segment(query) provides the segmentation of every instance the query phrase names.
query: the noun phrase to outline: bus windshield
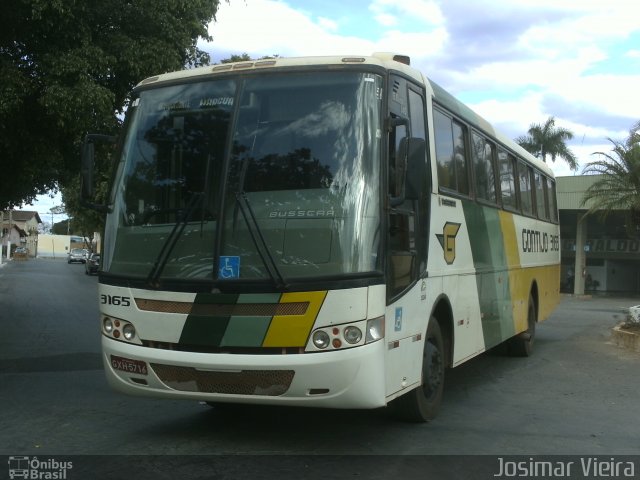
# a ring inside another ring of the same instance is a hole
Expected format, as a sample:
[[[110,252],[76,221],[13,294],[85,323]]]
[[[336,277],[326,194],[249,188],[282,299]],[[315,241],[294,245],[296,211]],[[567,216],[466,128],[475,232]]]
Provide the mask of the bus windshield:
[[[380,230],[382,78],[368,72],[325,72],[246,75],[142,90],[133,100],[127,123],[128,127],[116,176],[105,233],[104,272],[114,275],[158,281],[207,280],[216,282],[246,280],[284,281],[322,276],[332,277],[381,271]]]

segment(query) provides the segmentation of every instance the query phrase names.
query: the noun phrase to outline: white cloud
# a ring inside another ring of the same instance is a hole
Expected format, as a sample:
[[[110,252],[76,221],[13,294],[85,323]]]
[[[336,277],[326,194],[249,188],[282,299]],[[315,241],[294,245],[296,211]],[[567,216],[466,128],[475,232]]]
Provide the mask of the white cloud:
[[[523,134],[527,131],[531,123],[535,123],[537,119],[545,119],[549,116],[541,110],[541,95],[538,93],[530,93],[524,97],[510,101],[488,100],[476,103],[470,103],[469,106],[488,121],[494,124],[506,134],[513,137]]]
[[[444,48],[448,35],[444,28],[440,28],[426,33],[406,33],[399,30],[392,30],[386,31],[374,45],[374,51],[393,51],[408,55],[412,58],[412,64],[419,68],[419,61],[437,54]]]
[[[400,22],[399,17],[409,18],[420,21],[427,25],[431,25],[438,26],[444,24],[444,17],[438,2],[431,0],[407,0],[403,1],[391,0],[375,0],[370,4],[369,8],[375,15],[377,20],[384,26],[397,26]]]
[[[399,22],[397,17],[393,15],[386,13],[379,13],[375,15],[375,17],[376,21],[380,24],[385,27],[395,27]]]
[[[324,17],[314,22],[310,15],[293,9],[284,2],[273,0],[253,0],[249,3],[237,2],[221,3],[217,16],[217,22],[211,24],[209,30],[214,39],[209,45],[200,44],[201,48],[213,53],[213,58],[230,53],[242,53],[246,52],[255,57],[274,54],[282,56],[325,55],[345,53],[356,54],[372,53],[371,42],[360,38],[339,36],[333,33],[338,24]]]
[[[323,29],[329,31],[337,31],[338,29],[338,22],[335,21],[331,19],[324,17],[319,17],[318,20],[318,25]]]

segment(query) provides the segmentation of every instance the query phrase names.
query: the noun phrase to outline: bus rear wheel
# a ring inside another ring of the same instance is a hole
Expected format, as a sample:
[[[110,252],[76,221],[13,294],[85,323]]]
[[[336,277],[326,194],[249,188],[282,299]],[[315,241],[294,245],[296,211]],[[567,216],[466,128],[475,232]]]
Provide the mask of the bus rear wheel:
[[[436,417],[442,401],[445,369],[445,349],[441,329],[436,319],[432,316],[427,329],[422,358],[422,385],[416,388],[393,401],[391,406],[396,417],[406,421],[417,422],[426,422]]]
[[[515,336],[508,341],[508,351],[511,356],[524,357],[530,356],[533,352],[533,348],[535,336],[537,314],[534,300],[532,295],[530,294],[528,303],[527,318],[528,326],[527,330]]]

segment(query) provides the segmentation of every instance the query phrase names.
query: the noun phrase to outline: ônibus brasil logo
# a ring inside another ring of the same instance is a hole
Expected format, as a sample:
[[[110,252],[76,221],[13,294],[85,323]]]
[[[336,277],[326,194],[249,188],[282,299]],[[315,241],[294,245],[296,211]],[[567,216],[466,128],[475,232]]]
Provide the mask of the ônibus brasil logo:
[[[57,480],[63,480],[67,479],[67,471],[72,469],[72,462],[68,461],[60,461],[49,458],[42,460],[37,457],[21,456],[10,456],[8,460],[9,475],[10,479]]]

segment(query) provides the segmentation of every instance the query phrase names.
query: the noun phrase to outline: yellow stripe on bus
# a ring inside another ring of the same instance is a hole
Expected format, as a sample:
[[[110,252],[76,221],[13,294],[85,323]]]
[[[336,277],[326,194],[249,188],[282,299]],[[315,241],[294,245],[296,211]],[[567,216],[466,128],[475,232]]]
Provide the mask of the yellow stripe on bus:
[[[515,227],[513,219],[513,214],[503,211],[499,211],[500,224],[502,233],[506,258],[507,264],[509,270],[520,267],[520,261],[518,243]]]
[[[317,291],[315,292],[302,292],[284,293],[280,299],[280,303],[304,302],[309,302],[309,305],[304,315],[274,316],[271,322],[263,343],[263,347],[304,347],[311,330],[327,293],[326,291]]]
[[[548,317],[559,301],[559,282],[560,266],[556,265],[535,267],[521,268],[518,243],[513,216],[510,212],[499,211],[509,278],[509,287],[513,313],[513,323],[515,334],[527,330],[527,314],[529,294],[535,280],[538,290],[538,321],[542,321]]]
[[[512,316],[514,332],[518,333],[527,329],[527,313],[529,293],[533,276],[533,272],[527,272],[528,269],[521,269],[517,235],[513,218],[513,214],[501,210],[499,214],[502,233],[503,237],[509,282],[509,291],[512,308]]]

